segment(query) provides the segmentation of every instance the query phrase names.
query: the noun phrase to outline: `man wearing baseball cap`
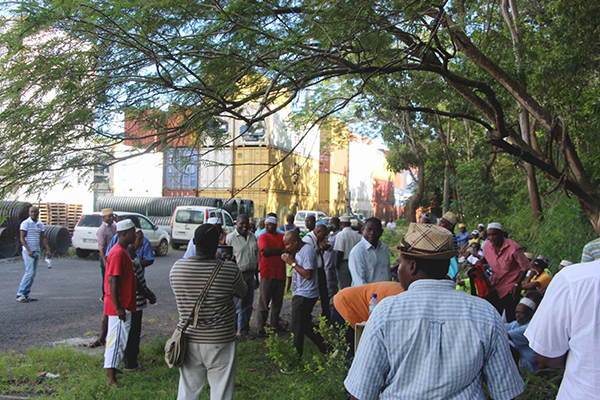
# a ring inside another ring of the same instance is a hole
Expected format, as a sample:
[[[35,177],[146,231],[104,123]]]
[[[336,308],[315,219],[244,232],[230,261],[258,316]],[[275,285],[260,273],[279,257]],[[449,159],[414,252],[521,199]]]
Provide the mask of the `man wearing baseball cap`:
[[[367,400],[400,398],[413,399],[486,399],[482,384],[485,377],[488,396],[496,400],[513,399],[523,391],[524,384],[510,353],[508,339],[502,320],[491,304],[484,300],[455,289],[455,282],[446,279],[450,259],[458,253],[453,249],[452,234],[447,230],[436,225],[411,223],[402,243],[395,248],[399,251],[399,280],[406,292],[386,298],[378,304],[369,318],[347,378],[344,383],[352,399]]]
[[[484,245],[483,250],[484,256],[492,270],[491,284],[496,290],[500,300],[493,303],[501,314],[503,310],[506,312],[506,318],[507,322],[511,322],[515,320],[515,310],[520,298],[521,288],[521,283],[530,267],[530,263],[520,245],[512,240],[504,237],[504,233],[502,225],[497,222],[493,222],[488,225],[487,230],[489,241]]]
[[[123,357],[127,343],[132,319],[131,313],[136,312],[136,302],[137,284],[132,261],[127,249],[129,245],[133,244],[136,238],[134,222],[129,219],[117,223],[118,242],[111,250],[107,258],[105,282],[104,314],[108,316],[108,329],[104,359],[104,367],[107,371],[109,385],[117,385],[116,372]]]

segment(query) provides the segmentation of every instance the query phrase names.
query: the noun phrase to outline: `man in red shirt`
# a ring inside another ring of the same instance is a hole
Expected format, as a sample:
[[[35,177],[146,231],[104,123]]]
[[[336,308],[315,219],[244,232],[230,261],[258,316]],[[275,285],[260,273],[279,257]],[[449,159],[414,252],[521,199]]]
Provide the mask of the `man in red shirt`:
[[[264,330],[268,314],[269,306],[271,302],[270,326],[275,330],[280,330],[279,317],[282,306],[285,286],[286,274],[285,264],[280,255],[284,252],[283,234],[277,232],[277,217],[269,216],[265,221],[266,232],[258,237],[258,243],[261,256],[260,263],[260,272],[259,301],[257,311],[257,325],[258,335],[262,337],[266,335]]]
[[[507,322],[511,322],[515,320],[515,310],[520,298],[521,287],[520,286],[527,271],[529,270],[530,264],[521,246],[512,240],[504,237],[503,229],[501,223],[493,222],[488,225],[487,232],[489,241],[484,244],[483,253],[485,259],[490,266],[492,270],[491,284],[498,294],[499,301],[491,301],[500,312],[505,311]]]
[[[133,266],[127,247],[135,242],[135,227],[132,220],[128,219],[117,223],[118,242],[110,251],[107,258],[104,286],[105,295],[104,300],[104,314],[108,316],[108,329],[106,346],[104,356],[104,367],[107,371],[109,385],[117,385],[116,372],[124,354],[128,339],[132,318],[131,313],[136,312],[136,300],[137,284]]]

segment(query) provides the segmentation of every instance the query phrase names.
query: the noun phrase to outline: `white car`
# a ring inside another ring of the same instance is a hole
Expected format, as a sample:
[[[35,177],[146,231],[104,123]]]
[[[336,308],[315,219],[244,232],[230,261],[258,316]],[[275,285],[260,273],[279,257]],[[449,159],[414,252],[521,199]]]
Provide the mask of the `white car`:
[[[187,245],[194,235],[195,230],[201,225],[205,223],[210,218],[218,217],[222,224],[222,228],[225,234],[232,232],[235,227],[234,221],[230,214],[225,210],[211,207],[201,206],[178,206],[173,213],[171,224],[171,245],[174,249],[178,249],[183,245]]]
[[[83,214],[74,230],[72,238],[72,244],[75,249],[78,256],[83,258],[87,257],[90,253],[98,251],[97,238],[96,234],[102,222],[102,217],[100,213]],[[164,230],[159,228],[145,216],[137,213],[125,212],[113,212],[120,219],[130,219],[134,222],[135,226],[141,228],[145,236],[150,242],[154,251],[157,256],[164,256],[168,253],[169,243],[169,234]]]
[[[302,210],[297,212],[295,216],[294,223],[301,231],[306,231],[305,220],[309,215],[313,215],[317,223],[319,220],[328,218],[327,215],[322,212],[316,211],[306,210]]]

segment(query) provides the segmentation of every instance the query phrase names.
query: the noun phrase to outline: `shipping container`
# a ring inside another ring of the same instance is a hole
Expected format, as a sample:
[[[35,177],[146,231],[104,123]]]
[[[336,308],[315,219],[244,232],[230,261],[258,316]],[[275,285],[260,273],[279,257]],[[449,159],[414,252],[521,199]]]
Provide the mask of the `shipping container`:
[[[373,210],[373,165],[376,159],[376,149],[371,140],[356,134],[354,138],[349,144],[349,160],[348,183],[350,203],[353,212],[358,213],[362,213],[366,216],[372,216]]]
[[[130,157],[112,166],[112,185],[114,196],[142,196],[146,197],[150,196],[154,197],[162,195],[163,185],[163,153],[159,152],[155,152],[147,154],[140,154],[139,150],[125,145],[116,145],[114,152],[116,158]]]
[[[199,153],[197,149],[193,149],[182,147],[180,148],[168,149],[164,154],[164,173],[165,181],[164,188],[173,191],[181,190],[186,191],[197,191],[198,187],[198,177]]]
[[[373,178],[390,181],[394,181],[395,173],[388,169],[388,165],[386,157],[385,152],[378,148],[375,152],[375,157],[373,165]]]
[[[232,183],[233,171],[233,151],[231,147],[226,147],[217,149],[205,147],[200,150],[200,165],[199,172],[200,176],[199,191],[212,190],[222,190],[231,191],[233,187]]]
[[[276,149],[272,149],[270,153],[270,161],[272,165],[278,164],[270,171],[270,183],[269,188],[279,190],[285,192],[305,195],[314,194],[317,198],[318,184],[318,160],[309,158],[294,154],[288,154],[288,152]]]
[[[250,190],[266,190],[269,186],[269,177],[265,173],[270,165],[269,150],[267,147],[239,147],[234,150],[235,165],[233,177],[233,186],[236,191],[249,189]]]
[[[347,196],[347,177],[344,175],[332,173],[319,173],[319,210],[325,213],[329,216],[338,216],[344,214],[346,210]]]

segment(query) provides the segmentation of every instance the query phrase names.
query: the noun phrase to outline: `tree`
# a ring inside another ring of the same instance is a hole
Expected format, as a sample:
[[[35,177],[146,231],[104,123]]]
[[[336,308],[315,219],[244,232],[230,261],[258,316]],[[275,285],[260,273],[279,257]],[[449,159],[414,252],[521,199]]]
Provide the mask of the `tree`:
[[[597,2],[550,0],[542,3],[524,0],[516,22],[521,29],[522,75],[526,77],[526,88],[515,65],[510,32],[493,1],[421,2],[338,1],[333,3],[318,1],[289,2],[273,0],[258,3],[252,0],[195,2],[180,0],[168,4],[151,0],[143,5],[112,0],[47,3],[30,0],[20,2],[15,23],[2,38],[8,44],[2,77],[6,85],[0,98],[7,151],[18,149],[25,131],[32,137],[32,146],[21,151],[21,159],[40,147],[73,150],[73,139],[105,137],[112,142],[121,138],[109,129],[110,122],[130,107],[153,111],[153,118],[167,143],[181,136],[198,136],[215,115],[229,115],[253,123],[291,101],[302,89],[335,77],[351,77],[357,82],[356,93],[360,93],[371,79],[406,72],[442,80],[448,99],[462,98],[457,107],[450,103],[440,111],[438,99],[401,105],[409,111],[470,120],[486,129],[490,143],[499,150],[529,164],[556,183],[556,187],[574,195],[596,229],[600,210],[595,151],[599,139],[593,135],[598,107],[593,99],[599,93],[597,47],[600,6]],[[522,109],[532,118],[530,144],[516,128]],[[25,45],[34,35],[44,32],[61,32],[34,51]],[[184,115],[177,126],[163,126],[157,113]],[[0,166],[4,179],[18,169],[5,161]],[[245,103],[260,103],[259,110],[251,115],[243,113]],[[52,91],[58,94],[53,102],[41,102]],[[55,151],[43,154],[46,161],[56,161]],[[83,164],[98,162],[95,158],[76,161]]]

